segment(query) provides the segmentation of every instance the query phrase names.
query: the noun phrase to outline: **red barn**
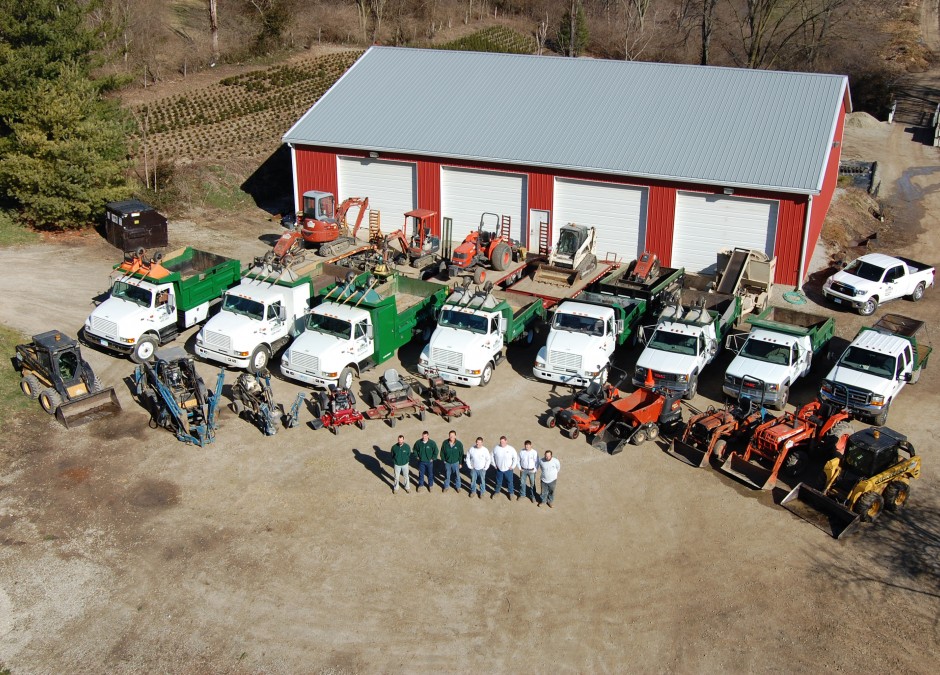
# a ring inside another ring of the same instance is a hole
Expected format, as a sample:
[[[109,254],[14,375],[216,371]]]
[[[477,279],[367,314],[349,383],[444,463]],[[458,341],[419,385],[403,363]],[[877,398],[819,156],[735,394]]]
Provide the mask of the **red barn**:
[[[311,188],[333,192],[339,199],[368,195],[372,208],[380,210],[385,232],[400,227],[403,212],[420,206],[453,219],[456,241],[478,225],[482,211],[511,216],[514,237],[537,250],[540,225],[546,222],[553,232],[568,221],[597,227],[597,254],[628,260],[648,248],[667,264],[701,272],[714,266],[717,249],[738,246],[759,249],[777,257],[777,283],[796,284],[811,256],[836,185],[845,113],[852,111],[846,76],[666,64],[382,47],[370,48],[283,137],[292,154],[295,199]]]

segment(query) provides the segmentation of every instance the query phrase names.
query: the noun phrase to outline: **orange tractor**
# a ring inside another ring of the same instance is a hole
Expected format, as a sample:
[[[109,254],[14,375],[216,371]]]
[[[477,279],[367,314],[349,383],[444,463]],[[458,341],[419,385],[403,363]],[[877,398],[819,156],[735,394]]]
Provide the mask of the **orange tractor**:
[[[835,443],[844,434],[854,432],[849,422],[850,416],[846,409],[833,407],[815,400],[796,411],[786,413],[757,426],[743,454],[732,451],[719,469],[723,472],[736,477],[746,484],[756,489],[771,489],[775,486],[778,474],[782,470],[790,475],[796,475],[804,469],[811,453],[825,439]]]
[[[483,213],[478,228],[467,235],[462,243],[453,250],[448,267],[449,276],[453,277],[464,271],[480,265],[488,265],[497,271],[503,271],[509,268],[513,261],[525,257],[525,250],[519,243],[510,238],[510,218],[492,213]]]
[[[343,201],[337,209],[334,195],[328,192],[308,191],[303,194],[303,208],[297,217],[296,225],[305,243],[315,246],[319,255],[328,257],[341,253],[356,244],[356,237],[369,203],[369,198],[351,197]],[[358,207],[357,219],[351,233],[347,221],[347,211],[353,207]]]

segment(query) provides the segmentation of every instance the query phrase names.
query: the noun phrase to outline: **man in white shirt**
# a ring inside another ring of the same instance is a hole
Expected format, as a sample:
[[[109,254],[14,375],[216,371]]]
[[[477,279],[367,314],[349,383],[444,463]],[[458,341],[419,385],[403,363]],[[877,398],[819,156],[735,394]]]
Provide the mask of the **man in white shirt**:
[[[535,501],[537,496],[535,487],[536,481],[536,473],[539,458],[537,451],[533,448],[530,440],[524,441],[524,449],[519,453],[520,469],[519,482],[520,480],[519,493],[517,496],[517,501],[528,495],[528,489],[527,482],[531,489],[530,501]]]
[[[542,459],[539,460],[539,466],[541,473],[541,499],[539,506],[543,503],[547,503],[549,508],[553,507],[554,494],[557,478],[560,468],[560,464],[559,460],[555,459],[551,451],[546,451]]]
[[[469,450],[466,457],[466,464],[471,473],[471,480],[469,494],[472,499],[475,485],[479,480],[479,486],[477,495],[481,500],[483,494],[486,490],[485,485],[485,479],[486,473],[491,463],[491,456],[489,450],[483,446],[483,441],[482,437],[477,437],[475,444]]]
[[[507,482],[508,491],[507,498],[511,500],[514,489],[514,470],[520,466],[518,453],[514,447],[508,444],[507,436],[500,436],[499,443],[493,451],[493,462],[497,471],[495,489],[490,499],[501,493],[503,481]]]

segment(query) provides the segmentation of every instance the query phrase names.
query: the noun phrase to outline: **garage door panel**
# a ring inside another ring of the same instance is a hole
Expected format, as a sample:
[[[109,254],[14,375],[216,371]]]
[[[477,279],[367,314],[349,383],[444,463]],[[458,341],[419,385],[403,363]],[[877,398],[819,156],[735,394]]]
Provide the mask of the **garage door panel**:
[[[527,178],[524,174],[442,167],[441,182],[442,216],[451,218],[453,222],[452,239],[456,242],[462,241],[468,233],[477,229],[483,213],[487,212],[511,217],[511,238],[525,242],[527,205]]]
[[[717,250],[737,247],[757,249],[774,256],[778,202],[718,195],[678,192],[677,196],[672,258],[672,265],[694,272],[715,273]]]
[[[338,160],[338,199],[341,201],[350,197],[369,197],[371,211],[380,211],[383,231],[392,231],[401,227],[404,213],[416,207],[417,203],[417,173],[415,164],[363,158],[341,157]]]
[[[596,253],[600,259],[611,254],[622,260],[633,260],[642,252],[645,239],[647,204],[647,189],[608,183],[557,178],[554,183],[553,246],[557,239],[560,228],[569,222],[596,227]]]

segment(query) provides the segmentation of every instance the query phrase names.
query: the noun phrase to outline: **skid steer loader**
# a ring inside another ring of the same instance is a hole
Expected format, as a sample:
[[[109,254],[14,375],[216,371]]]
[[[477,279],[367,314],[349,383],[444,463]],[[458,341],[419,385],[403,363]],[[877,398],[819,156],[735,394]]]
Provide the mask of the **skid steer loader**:
[[[804,483],[799,483],[781,502],[782,506],[838,539],[857,530],[861,522],[874,522],[885,508],[890,511],[899,511],[907,502],[910,492],[910,481],[920,476],[922,461],[904,435],[885,427],[866,429],[840,439],[838,448],[841,452],[824,465],[822,480],[822,490],[818,490]]]
[[[38,399],[43,409],[67,428],[84,424],[96,419],[113,415],[121,411],[121,406],[113,387],[104,388],[88,363],[82,358],[80,348],[76,340],[55,329],[35,336],[31,343],[15,346],[14,366],[21,376],[20,386],[23,393],[32,399]]]
[[[592,227],[588,227],[572,223],[569,223],[561,227],[557,244],[550,252],[546,263],[539,265],[533,276],[533,282],[564,286],[568,286],[590,273],[597,265],[595,250],[596,230]]]

